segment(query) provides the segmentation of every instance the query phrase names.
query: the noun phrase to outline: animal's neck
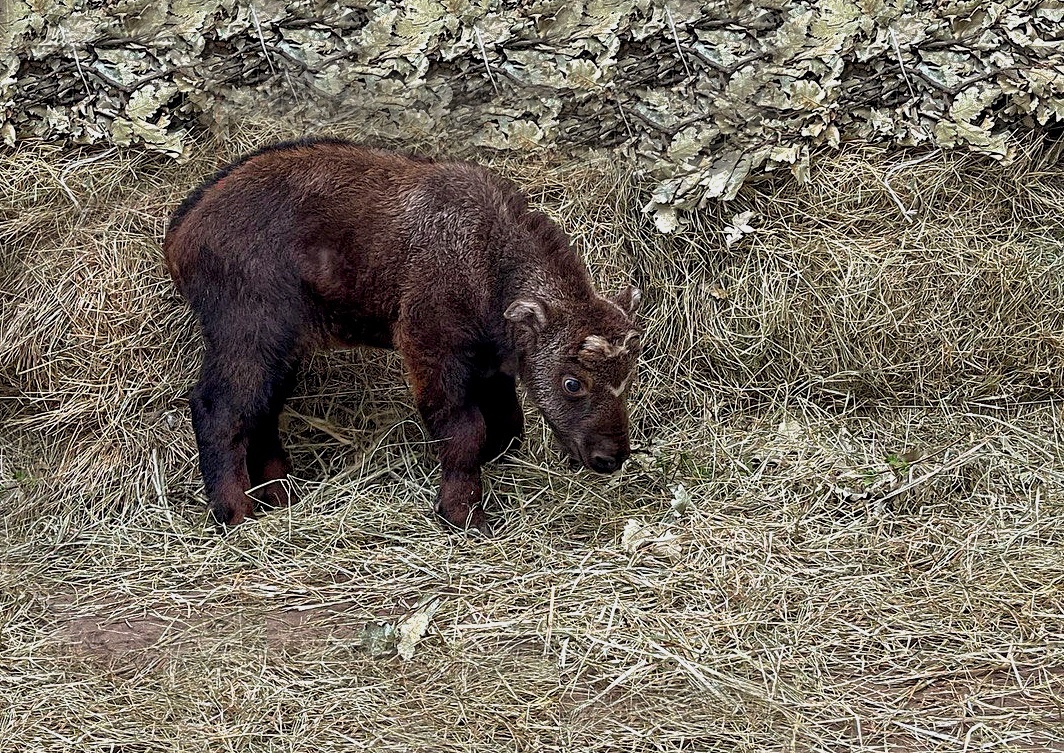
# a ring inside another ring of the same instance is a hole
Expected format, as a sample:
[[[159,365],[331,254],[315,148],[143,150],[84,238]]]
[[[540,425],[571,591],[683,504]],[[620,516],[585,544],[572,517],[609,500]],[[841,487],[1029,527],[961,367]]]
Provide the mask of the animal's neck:
[[[542,249],[526,248],[518,248],[508,261],[510,268],[504,292],[504,307],[519,299],[533,299],[551,303],[577,303],[592,299],[597,295],[582,263],[573,251],[567,248],[544,253]]]
[[[508,309],[513,302],[520,300],[540,301],[555,310],[579,308],[597,295],[582,261],[570,247],[564,233],[544,215],[538,212],[528,212],[509,225],[509,232],[499,246],[502,280],[500,312]],[[511,322],[506,322],[509,343],[519,359],[523,351],[534,346],[533,337],[525,330]]]

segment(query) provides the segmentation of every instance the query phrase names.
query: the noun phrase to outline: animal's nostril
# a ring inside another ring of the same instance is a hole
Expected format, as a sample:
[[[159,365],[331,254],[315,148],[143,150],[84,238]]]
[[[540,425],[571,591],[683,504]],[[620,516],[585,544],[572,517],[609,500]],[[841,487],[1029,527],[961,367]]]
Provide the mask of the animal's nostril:
[[[606,455],[596,454],[591,457],[591,465],[593,470],[602,473],[612,473],[620,467],[620,462],[617,457]]]

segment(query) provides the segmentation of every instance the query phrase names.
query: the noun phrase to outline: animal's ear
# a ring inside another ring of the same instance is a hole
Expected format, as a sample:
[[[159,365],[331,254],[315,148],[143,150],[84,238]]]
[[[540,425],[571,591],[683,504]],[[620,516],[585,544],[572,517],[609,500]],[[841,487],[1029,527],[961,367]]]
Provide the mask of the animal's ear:
[[[548,306],[544,301],[537,299],[517,299],[509,305],[503,316],[508,320],[518,323],[535,330],[540,330],[546,325],[548,317]]]
[[[628,313],[629,317],[634,317],[639,309],[642,298],[642,294],[640,289],[634,286],[629,286],[628,288],[612,296],[611,300]]]

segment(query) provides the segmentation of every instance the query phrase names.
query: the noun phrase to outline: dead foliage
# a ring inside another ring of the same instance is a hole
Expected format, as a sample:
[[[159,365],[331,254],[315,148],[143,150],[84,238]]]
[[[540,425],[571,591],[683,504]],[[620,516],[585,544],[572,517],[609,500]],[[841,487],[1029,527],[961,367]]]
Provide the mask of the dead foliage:
[[[195,131],[239,122],[240,110],[351,123],[361,133],[426,140],[440,138],[504,152],[606,149],[633,157],[652,178],[640,200],[666,230],[674,229],[679,210],[735,197],[747,176],[777,169],[808,179],[811,150],[833,151],[848,143],[953,149],[1012,160],[1028,131],[1058,127],[1064,115],[1064,10],[1057,1],[898,3],[852,0],[715,2],[622,0],[473,3],[426,0],[324,4],[308,0],[206,1],[127,0],[89,4],[12,0],[0,12],[0,47],[14,53],[0,82],[0,134],[10,145],[23,138],[141,146],[172,155],[184,154]]]

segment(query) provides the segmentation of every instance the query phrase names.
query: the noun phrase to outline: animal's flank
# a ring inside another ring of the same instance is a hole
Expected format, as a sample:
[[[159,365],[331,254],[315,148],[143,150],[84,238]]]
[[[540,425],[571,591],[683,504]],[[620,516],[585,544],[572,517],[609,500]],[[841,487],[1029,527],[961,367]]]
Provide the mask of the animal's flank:
[[[268,146],[218,171],[179,205],[163,242],[169,270],[200,318],[206,347],[201,377],[192,394],[193,422],[211,510],[221,523],[233,524],[254,512],[247,490],[255,486],[265,507],[287,502],[289,462],[277,432],[278,417],[300,362],[315,349],[332,345],[394,347],[402,353],[416,404],[438,446],[442,474],[436,510],[448,523],[488,530],[480,503],[480,467],[518,442],[524,418],[514,389],[516,375],[572,457],[599,472],[615,472],[629,455],[627,412],[616,385],[624,384],[638,353],[632,320],[634,294],[610,300],[599,296],[564,233],[542,213],[529,210],[525,197],[509,182],[471,163],[436,162],[368,148],[337,139],[309,139]],[[589,344],[609,357],[573,366],[571,355]]]

